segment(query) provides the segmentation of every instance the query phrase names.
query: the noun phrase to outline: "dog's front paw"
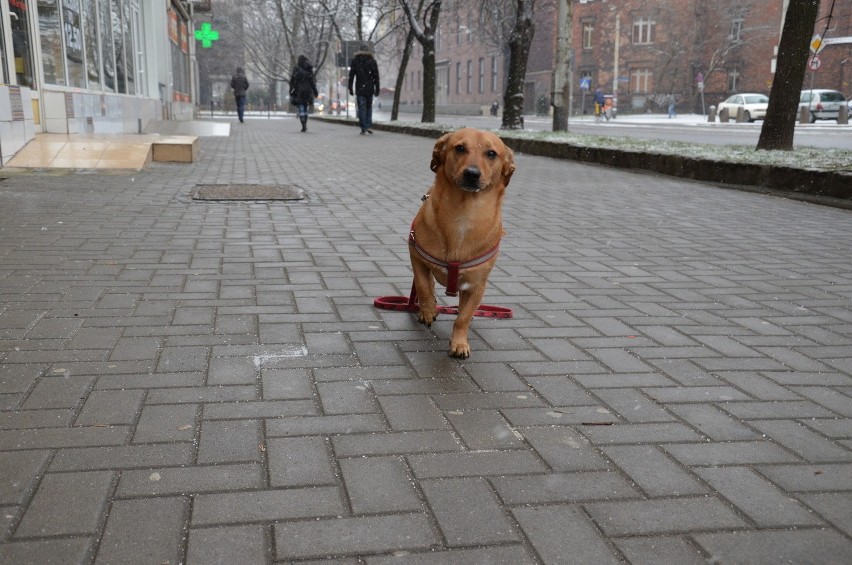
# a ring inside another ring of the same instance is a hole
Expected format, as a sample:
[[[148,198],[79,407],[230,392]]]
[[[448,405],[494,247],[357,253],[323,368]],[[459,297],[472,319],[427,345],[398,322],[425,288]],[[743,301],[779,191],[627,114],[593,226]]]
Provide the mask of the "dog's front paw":
[[[429,309],[421,307],[418,314],[418,321],[422,324],[426,325],[427,327],[431,327],[432,322],[437,318],[438,313],[436,308]]]
[[[470,347],[468,341],[459,341],[457,342],[451,341],[450,346],[449,355],[454,358],[465,359],[470,356]]]

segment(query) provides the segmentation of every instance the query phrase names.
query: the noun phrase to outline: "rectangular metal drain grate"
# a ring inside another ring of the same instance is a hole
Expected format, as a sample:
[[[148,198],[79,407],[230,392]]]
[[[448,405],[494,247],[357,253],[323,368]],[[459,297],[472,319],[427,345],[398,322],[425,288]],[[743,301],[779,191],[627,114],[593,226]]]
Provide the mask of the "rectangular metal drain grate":
[[[294,185],[231,184],[215,184],[213,185],[196,185],[192,193],[192,200],[244,201],[271,200],[301,200],[305,197],[303,189]]]

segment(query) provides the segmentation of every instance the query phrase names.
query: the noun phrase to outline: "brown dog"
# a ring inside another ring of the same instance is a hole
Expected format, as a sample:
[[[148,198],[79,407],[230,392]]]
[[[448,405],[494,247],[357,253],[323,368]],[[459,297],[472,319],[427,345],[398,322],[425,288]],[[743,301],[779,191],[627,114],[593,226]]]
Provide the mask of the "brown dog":
[[[435,144],[430,169],[436,173],[435,180],[414,220],[409,241],[410,256],[414,275],[414,284],[419,303],[419,321],[429,327],[437,316],[434,280],[447,288],[447,295],[459,294],[458,316],[453,326],[449,355],[466,359],[471,354],[467,336],[471,320],[483,297],[488,276],[496,261],[498,245],[503,234],[502,219],[502,204],[506,188],[515,169],[512,152],[496,134],[472,129],[463,129],[442,136]]]

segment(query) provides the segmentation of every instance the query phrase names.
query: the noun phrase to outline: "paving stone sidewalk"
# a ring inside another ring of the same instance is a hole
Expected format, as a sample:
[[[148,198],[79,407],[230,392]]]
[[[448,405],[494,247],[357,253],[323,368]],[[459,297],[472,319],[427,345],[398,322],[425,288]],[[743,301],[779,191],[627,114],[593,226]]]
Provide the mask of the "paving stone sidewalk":
[[[405,234],[429,181],[432,140],[382,132],[360,137],[357,129],[312,121],[305,135],[294,120],[234,122],[232,136],[203,138],[201,159],[193,165],[154,164],[139,174],[26,175],[0,183],[0,563],[259,564],[284,562],[403,563],[849,563],[852,543],[852,212],[668,178],[520,155],[505,205],[506,235],[485,302],[514,309],[512,320],[474,319],[471,358],[461,361],[446,356],[452,318],[444,315],[430,331],[408,314],[374,309],[375,296],[408,294],[411,280]],[[193,202],[189,196],[196,184],[289,184],[306,190],[301,202]]]

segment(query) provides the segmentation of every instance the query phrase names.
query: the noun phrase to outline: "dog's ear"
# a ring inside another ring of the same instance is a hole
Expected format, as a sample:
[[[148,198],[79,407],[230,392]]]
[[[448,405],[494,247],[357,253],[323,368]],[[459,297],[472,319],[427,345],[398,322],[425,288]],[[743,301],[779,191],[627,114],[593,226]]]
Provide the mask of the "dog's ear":
[[[503,158],[502,173],[505,185],[508,185],[511,178],[515,170],[513,151],[507,147]]]
[[[430,169],[435,173],[440,168],[444,161],[444,153],[446,149],[446,146],[451,134],[447,133],[438,139],[433,149],[432,157],[430,165]]]

